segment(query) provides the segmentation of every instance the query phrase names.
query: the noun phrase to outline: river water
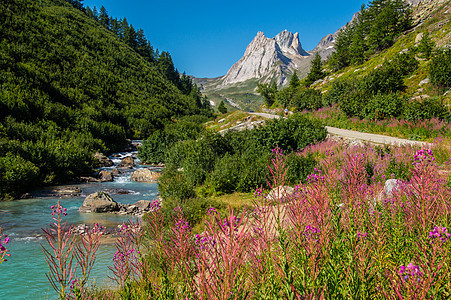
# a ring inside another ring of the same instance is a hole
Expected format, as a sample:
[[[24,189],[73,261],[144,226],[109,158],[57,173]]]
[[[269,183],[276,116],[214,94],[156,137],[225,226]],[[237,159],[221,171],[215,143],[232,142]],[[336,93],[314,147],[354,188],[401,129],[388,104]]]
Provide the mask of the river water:
[[[0,265],[0,299],[56,299],[56,293],[51,287],[45,275],[49,270],[41,248],[41,243],[46,246],[46,242],[43,237],[41,228],[46,227],[52,222],[50,206],[56,204],[58,198],[52,197],[37,197],[32,199],[20,200],[8,202],[0,202],[0,225],[5,233],[10,237],[8,248],[11,255],[8,260]],[[71,224],[93,224],[98,223],[108,227],[115,227],[131,217],[112,214],[79,213],[78,210],[87,195],[99,191],[129,190],[129,194],[121,194],[109,193],[119,203],[130,204],[140,200],[152,200],[158,196],[157,184],[151,183],[139,183],[130,181],[131,169],[129,173],[123,173],[112,182],[81,184],[75,185],[82,190],[82,195],[78,197],[72,197],[60,199],[60,204],[68,210],[65,219]],[[115,252],[115,245],[101,245],[97,253],[97,258],[89,280],[99,286],[113,286],[114,284],[108,277],[111,273],[107,266],[112,266],[112,259]],[[112,158],[116,165],[124,157],[134,153],[120,153],[120,157]],[[137,168],[144,167],[137,164]],[[103,169],[112,169],[113,167]]]

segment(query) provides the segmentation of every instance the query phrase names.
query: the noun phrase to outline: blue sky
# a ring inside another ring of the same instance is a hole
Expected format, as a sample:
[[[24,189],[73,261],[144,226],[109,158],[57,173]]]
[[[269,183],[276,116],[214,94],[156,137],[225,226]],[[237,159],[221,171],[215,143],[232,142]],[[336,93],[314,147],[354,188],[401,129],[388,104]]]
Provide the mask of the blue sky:
[[[215,77],[225,75],[229,68],[242,57],[247,46],[259,31],[263,31],[267,37],[273,37],[285,29],[292,32],[299,32],[301,44],[305,50],[312,50],[322,37],[335,31],[350,20],[353,14],[360,9],[364,0],[337,1],[333,0],[311,1],[268,1],[264,0],[254,1],[240,1],[230,0],[226,2],[214,1],[197,1],[163,0],[157,1],[135,0],[85,0],[83,5],[92,7],[96,6],[98,11],[103,4],[110,16],[118,18],[126,17],[129,23],[137,29],[142,28],[153,46],[161,51],[168,51],[171,55],[178,70],[197,77]]]

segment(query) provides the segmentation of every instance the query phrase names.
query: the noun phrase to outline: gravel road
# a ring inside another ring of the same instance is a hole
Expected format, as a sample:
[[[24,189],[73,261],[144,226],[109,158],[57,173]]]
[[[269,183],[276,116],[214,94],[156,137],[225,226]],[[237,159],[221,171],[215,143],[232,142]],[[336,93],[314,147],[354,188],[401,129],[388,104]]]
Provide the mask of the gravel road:
[[[430,144],[425,142],[415,141],[377,134],[366,133],[355,131],[337,128],[333,127],[325,126],[329,134],[349,139],[353,139],[357,140],[366,141],[371,143],[380,144],[395,145],[393,144],[401,145],[406,144],[424,146],[429,146]],[[269,119],[280,118],[280,116],[266,113],[250,113]]]

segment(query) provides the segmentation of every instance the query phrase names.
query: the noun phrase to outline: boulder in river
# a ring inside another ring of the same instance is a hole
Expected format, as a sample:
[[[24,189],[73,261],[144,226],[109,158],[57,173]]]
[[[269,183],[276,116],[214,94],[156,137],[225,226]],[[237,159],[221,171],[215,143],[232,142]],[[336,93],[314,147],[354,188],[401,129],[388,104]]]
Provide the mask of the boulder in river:
[[[94,154],[94,158],[98,161],[99,165],[105,167],[109,167],[114,165],[113,161],[104,155],[104,154],[98,152]]]
[[[160,176],[161,173],[157,172],[150,171],[149,169],[140,169],[135,171],[134,171],[130,179],[131,181],[142,182],[156,182]]]
[[[87,196],[84,201],[82,205],[79,209],[80,212],[93,212],[97,213],[118,211],[119,207],[118,203],[108,194],[104,192],[97,192]]]
[[[139,209],[141,211],[148,211],[150,207],[151,203],[151,201],[147,200],[140,200],[133,204],[133,205]]]
[[[124,158],[123,158],[119,164],[118,165],[119,168],[126,168],[130,169],[134,167],[135,166],[134,159],[132,156],[128,156]]]
[[[109,171],[103,170],[99,172],[99,175],[101,182],[112,182],[113,180],[113,176],[111,171]]]

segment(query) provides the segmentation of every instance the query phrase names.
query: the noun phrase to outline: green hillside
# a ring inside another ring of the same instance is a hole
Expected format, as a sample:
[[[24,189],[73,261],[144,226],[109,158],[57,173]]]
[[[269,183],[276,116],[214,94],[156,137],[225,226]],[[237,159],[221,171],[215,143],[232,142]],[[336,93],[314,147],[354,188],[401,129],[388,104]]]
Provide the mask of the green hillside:
[[[450,16],[451,2],[435,0],[421,2],[418,6],[409,7],[401,0],[372,0],[361,10],[359,16],[339,33],[334,47],[336,51],[329,60],[314,62],[307,77],[299,82],[291,81],[288,87],[282,90],[276,90],[268,85],[262,85],[260,90],[268,106],[281,107],[289,107],[293,110],[321,119],[325,125],[414,139],[430,141],[440,136],[449,136],[451,129],[449,123],[451,119],[450,106],[451,95],[448,91],[451,87],[451,31]]]
[[[90,173],[94,165],[92,154],[96,151],[108,152],[122,149],[126,143],[126,138],[144,138],[178,116],[209,113],[208,106],[187,77],[183,76],[184,82],[180,80],[168,53],[154,54],[141,29],[138,33],[122,19],[115,32],[103,23],[100,17],[92,16],[92,11],[74,7],[80,1],[70,1],[73,5],[61,0],[2,0],[0,6],[0,198],[18,196],[22,192],[39,184],[50,184],[63,182],[80,175]],[[139,54],[140,43],[148,50]]]

